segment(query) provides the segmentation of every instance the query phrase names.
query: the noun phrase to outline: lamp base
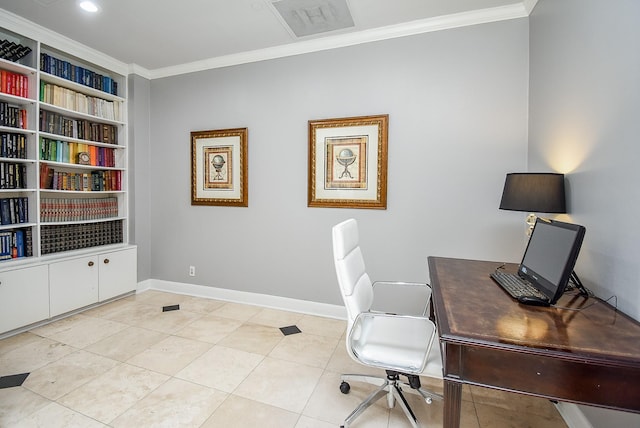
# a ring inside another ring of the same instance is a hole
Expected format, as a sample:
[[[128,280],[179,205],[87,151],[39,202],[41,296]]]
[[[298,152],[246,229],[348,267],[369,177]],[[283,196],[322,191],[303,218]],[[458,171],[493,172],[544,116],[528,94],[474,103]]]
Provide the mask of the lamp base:
[[[526,217],[526,222],[528,226],[527,232],[526,233],[527,237],[530,237],[533,231],[534,226],[536,222],[537,217],[535,213],[531,213]]]

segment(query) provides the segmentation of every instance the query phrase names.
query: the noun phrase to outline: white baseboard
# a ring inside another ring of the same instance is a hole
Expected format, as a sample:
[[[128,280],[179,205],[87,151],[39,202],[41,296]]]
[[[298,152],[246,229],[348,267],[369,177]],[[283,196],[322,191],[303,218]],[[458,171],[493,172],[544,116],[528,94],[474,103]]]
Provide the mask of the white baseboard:
[[[136,292],[139,293],[146,291],[150,289],[151,289],[152,281],[153,280],[148,279],[141,282],[138,282],[137,285]]]
[[[556,407],[562,417],[569,428],[593,428],[592,424],[589,421],[576,404],[563,402],[557,402]]]
[[[199,285],[160,280],[150,279],[138,283],[137,292],[143,292],[149,290],[157,290],[198,297],[208,298],[237,303],[247,304],[269,308],[345,320],[346,318],[346,309],[342,306],[314,302],[256,293],[239,291]]]

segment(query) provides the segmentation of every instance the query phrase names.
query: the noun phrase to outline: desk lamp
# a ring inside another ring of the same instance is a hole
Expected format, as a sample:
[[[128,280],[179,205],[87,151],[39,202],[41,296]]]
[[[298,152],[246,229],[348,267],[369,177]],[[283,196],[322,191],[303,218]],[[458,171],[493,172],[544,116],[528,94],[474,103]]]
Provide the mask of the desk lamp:
[[[557,173],[507,173],[499,209],[516,211],[529,212],[526,222],[529,226],[527,236],[531,235],[536,219],[535,213],[566,213],[566,209],[564,179],[564,175]]]

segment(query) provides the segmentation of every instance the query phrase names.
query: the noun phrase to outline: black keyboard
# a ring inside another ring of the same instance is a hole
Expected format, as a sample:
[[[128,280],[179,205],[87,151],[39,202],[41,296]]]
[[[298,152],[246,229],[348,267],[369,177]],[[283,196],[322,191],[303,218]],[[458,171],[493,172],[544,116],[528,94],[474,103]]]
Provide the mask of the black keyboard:
[[[490,274],[491,278],[516,300],[521,297],[527,296],[531,296],[548,301],[547,297],[537,289],[516,274],[499,271],[498,270]]]

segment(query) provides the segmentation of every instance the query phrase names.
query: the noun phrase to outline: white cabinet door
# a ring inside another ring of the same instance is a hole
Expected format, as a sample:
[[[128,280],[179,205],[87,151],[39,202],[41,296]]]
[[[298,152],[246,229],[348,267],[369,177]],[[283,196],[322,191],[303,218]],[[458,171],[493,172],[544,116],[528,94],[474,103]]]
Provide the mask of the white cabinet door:
[[[52,263],[49,266],[50,306],[50,315],[52,317],[93,304],[98,302],[98,279],[99,269],[97,256],[91,256],[75,259]]]
[[[7,271],[0,273],[0,303],[2,307],[0,311],[0,332],[5,332],[49,318],[49,305],[48,274],[46,265]]]
[[[137,281],[137,251],[135,247],[130,249],[116,251],[99,255],[99,300],[102,301],[130,292],[136,289]]]

